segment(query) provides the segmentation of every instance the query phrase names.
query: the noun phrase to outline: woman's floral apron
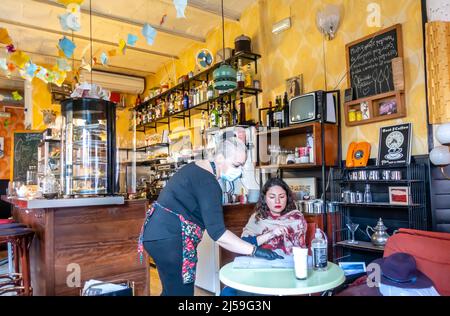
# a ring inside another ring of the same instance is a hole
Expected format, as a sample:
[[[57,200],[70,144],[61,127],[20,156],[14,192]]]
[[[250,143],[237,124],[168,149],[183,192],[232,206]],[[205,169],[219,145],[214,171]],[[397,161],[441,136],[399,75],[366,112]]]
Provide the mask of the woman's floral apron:
[[[181,223],[182,241],[182,247],[183,251],[182,258],[182,276],[184,285],[195,281],[197,259],[197,247],[202,239],[203,233],[203,229],[195,223],[185,219],[182,215],[162,206],[158,202],[154,202],[147,211],[146,218],[139,237],[138,246],[138,251],[140,255],[140,259],[142,264],[144,251],[143,242],[145,227],[154,211],[158,208],[159,210],[166,211],[175,215],[178,217]]]

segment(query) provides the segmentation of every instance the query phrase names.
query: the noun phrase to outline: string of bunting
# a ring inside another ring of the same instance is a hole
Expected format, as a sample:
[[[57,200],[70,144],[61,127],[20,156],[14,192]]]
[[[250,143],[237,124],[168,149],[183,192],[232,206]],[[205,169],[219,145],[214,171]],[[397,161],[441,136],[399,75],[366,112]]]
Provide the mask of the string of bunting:
[[[50,69],[44,67],[33,62],[30,56],[15,47],[12,39],[9,34],[7,29],[0,27],[0,43],[6,46],[6,57],[0,56],[0,69],[9,78],[12,72],[18,70],[22,78],[30,81],[35,77],[47,83],[52,83],[61,86],[67,77],[67,72],[74,70],[70,64],[70,59],[73,58],[75,50],[77,46],[74,42],[65,36],[59,39],[57,46],[58,54],[55,65]],[[62,30],[66,31],[79,32],[81,29],[81,6],[85,0],[57,0],[58,3],[63,4],[66,8],[66,12],[58,16],[59,22]],[[112,58],[120,54],[125,55],[127,46],[134,47],[139,38],[136,34],[128,33],[126,39],[120,38],[116,48],[100,54],[99,58],[93,57],[92,65],[99,64],[107,66]],[[153,45],[158,31],[147,22],[141,29],[141,33],[148,45]],[[177,18],[186,18],[185,13],[188,0],[173,0]],[[90,63],[87,63],[84,57],[89,47],[87,45],[82,52],[81,65],[79,69],[84,69],[90,72],[92,70]],[[161,27],[167,20],[167,14],[164,14],[159,23]],[[21,100],[22,97],[14,90],[13,95],[14,100]]]

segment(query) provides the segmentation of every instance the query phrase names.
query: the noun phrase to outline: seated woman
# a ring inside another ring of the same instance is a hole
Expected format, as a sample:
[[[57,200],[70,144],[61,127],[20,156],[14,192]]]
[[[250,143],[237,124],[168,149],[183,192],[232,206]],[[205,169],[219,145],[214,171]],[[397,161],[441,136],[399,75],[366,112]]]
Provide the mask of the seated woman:
[[[302,213],[296,209],[292,192],[288,185],[282,179],[272,178],[267,181],[263,187],[258,201],[255,208],[255,212],[250,218],[243,230],[241,238],[248,242],[261,247],[276,251],[280,254],[292,255],[292,247],[299,247],[306,248],[305,237],[306,237],[307,223]],[[242,292],[226,286],[222,291],[221,295],[227,296],[246,295],[251,295],[251,293]]]

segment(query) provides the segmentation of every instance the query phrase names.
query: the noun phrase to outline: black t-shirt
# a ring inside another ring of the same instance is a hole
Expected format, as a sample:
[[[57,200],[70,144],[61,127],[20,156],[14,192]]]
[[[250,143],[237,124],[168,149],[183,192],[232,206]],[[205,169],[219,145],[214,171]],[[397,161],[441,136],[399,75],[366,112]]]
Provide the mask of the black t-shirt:
[[[216,241],[222,236],[226,229],[224,224],[222,204],[222,190],[217,180],[213,174],[198,166],[193,162],[183,167],[176,173],[172,177],[161,192],[157,200],[159,204],[181,215],[187,220],[191,221],[203,228],[206,229],[211,238]],[[181,232],[181,224],[179,218],[175,215],[163,210],[156,209],[145,228],[144,235],[144,241],[148,241],[164,239],[180,236]]]

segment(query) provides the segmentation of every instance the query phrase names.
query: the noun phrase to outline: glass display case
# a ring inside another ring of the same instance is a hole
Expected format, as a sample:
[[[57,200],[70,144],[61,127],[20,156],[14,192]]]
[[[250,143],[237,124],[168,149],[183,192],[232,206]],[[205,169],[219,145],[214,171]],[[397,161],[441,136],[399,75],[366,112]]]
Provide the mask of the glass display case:
[[[63,195],[68,196],[87,196],[112,195],[116,193],[117,184],[116,167],[116,155],[115,144],[116,140],[115,129],[115,103],[97,99],[83,98],[65,100],[61,103],[62,123],[62,144],[63,186]]]

